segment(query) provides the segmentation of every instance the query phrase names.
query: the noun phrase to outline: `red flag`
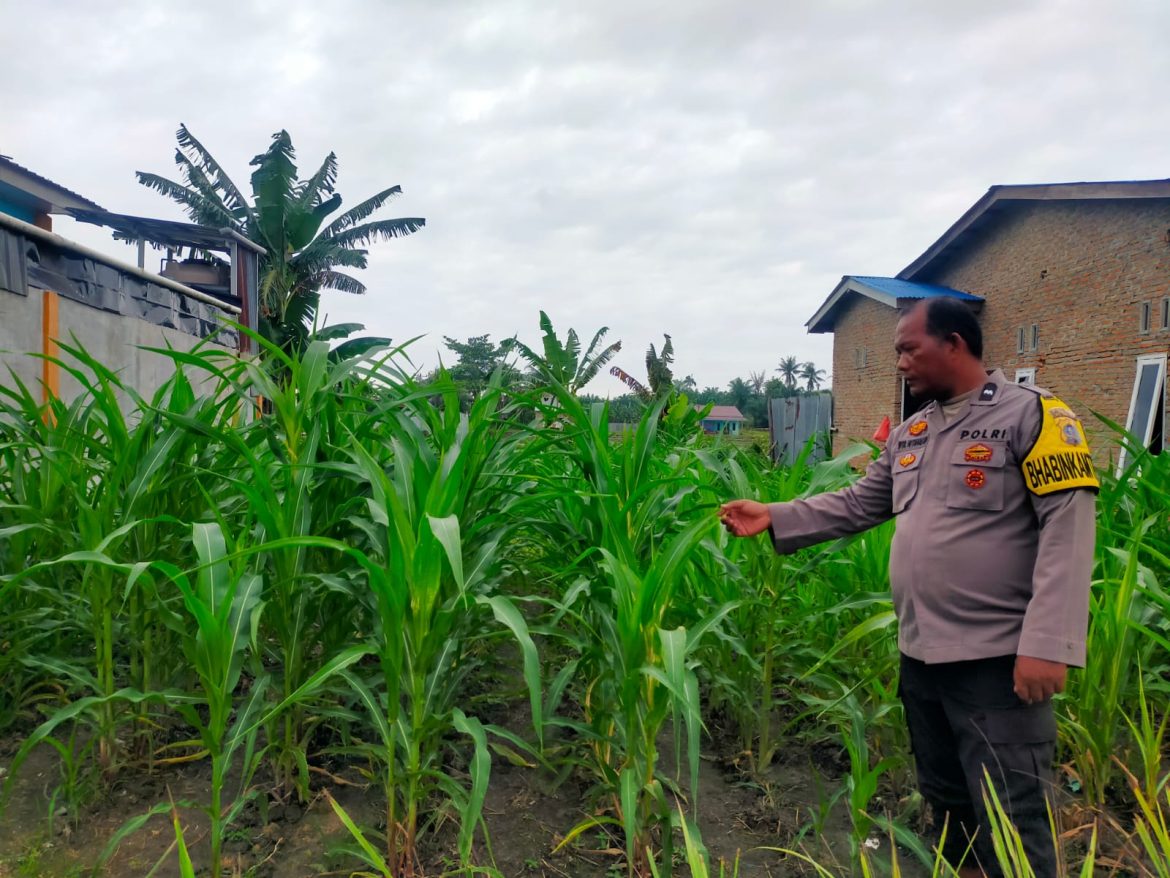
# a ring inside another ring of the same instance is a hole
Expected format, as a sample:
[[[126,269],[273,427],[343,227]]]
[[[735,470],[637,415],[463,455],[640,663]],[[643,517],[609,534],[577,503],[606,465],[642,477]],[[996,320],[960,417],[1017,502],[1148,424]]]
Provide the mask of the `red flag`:
[[[891,426],[889,417],[885,416],[872,437],[875,442],[880,442],[884,443],[888,440]]]

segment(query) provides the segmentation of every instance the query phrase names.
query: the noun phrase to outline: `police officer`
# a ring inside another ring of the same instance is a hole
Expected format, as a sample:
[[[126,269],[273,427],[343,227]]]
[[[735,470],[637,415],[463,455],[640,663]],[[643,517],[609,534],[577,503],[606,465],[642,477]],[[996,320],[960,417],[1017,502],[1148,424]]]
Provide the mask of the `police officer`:
[[[776,505],[738,499],[721,506],[721,521],[734,536],[746,537],[769,531],[777,552],[784,553],[864,530],[896,517],[889,571],[901,654],[900,688],[921,791],[935,813],[936,827],[949,826],[942,856],[958,867],[973,837],[974,864],[970,855],[959,869],[964,876],[999,875],[982,798],[986,770],[1004,808],[1018,829],[1037,877],[1056,876],[1056,855],[1047,815],[1057,728],[1050,697],[1064,688],[1067,666],[1083,666],[1095,532],[1095,497],[1098,484],[1082,425],[1069,408],[1042,389],[1010,383],[999,370],[987,374],[982,363],[982,334],[973,313],[960,300],[937,296],[918,303],[898,320],[895,338],[897,368],[914,396],[930,402],[893,430],[881,455],[851,488]]]

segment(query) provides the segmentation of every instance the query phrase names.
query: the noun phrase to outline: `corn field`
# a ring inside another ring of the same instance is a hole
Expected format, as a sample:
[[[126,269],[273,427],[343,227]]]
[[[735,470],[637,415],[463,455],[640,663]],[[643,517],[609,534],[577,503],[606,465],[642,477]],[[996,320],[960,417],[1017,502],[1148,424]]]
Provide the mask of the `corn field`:
[[[554,782],[573,777],[588,791],[578,821],[562,826],[546,847],[566,852],[600,832],[613,841],[616,875],[733,874],[735,862],[711,862],[700,837],[700,747],[717,728],[732,739],[743,778],[759,778],[797,742],[833,748],[846,767],[802,817],[805,835],[789,854],[793,871],[845,874],[899,873],[908,863],[875,862],[869,840],[884,837],[929,873],[950,874],[916,836],[920,809],[896,687],[898,656],[886,571],[893,523],[848,540],[777,558],[765,540],[730,540],[718,524],[717,505],[736,496],[778,501],[839,488],[857,477],[849,461],[870,450],[856,446],[827,462],[774,469],[761,455],[703,436],[686,400],[654,405],[630,431],[614,437],[604,405],[586,406],[553,379],[527,394],[492,385],[461,413],[458,388],[445,376],[424,386],[411,377],[404,350],[340,361],[318,340],[297,359],[270,349],[279,371],[213,351],[158,351],[174,360],[174,377],[145,400],[82,349],[62,343],[61,364],[86,390],[73,401],[42,404],[39,391],[7,378],[0,388],[0,730],[5,806],[30,755],[49,749],[59,769],[44,802],[46,820],[74,821],[118,781],[201,763],[209,777],[202,800],[161,799],[125,819],[92,871],[152,817],[169,816],[168,874],[230,874],[223,848],[243,810],[275,792],[304,802],[322,788],[350,836],[355,874],[499,874],[482,814],[494,764],[504,758]],[[1170,457],[1137,450],[1124,473],[1103,472],[1087,669],[1072,672],[1068,692],[1058,698],[1060,807],[1053,820],[1070,875],[1102,870],[1170,877],[1170,770],[1166,735],[1170,693]],[[361,825],[333,798],[325,778],[348,772],[376,795],[381,818]],[[807,848],[832,812],[849,816],[850,851],[829,869]],[[997,842],[1008,875],[1029,874],[1006,823]],[[191,814],[210,827],[204,860],[188,849]]]

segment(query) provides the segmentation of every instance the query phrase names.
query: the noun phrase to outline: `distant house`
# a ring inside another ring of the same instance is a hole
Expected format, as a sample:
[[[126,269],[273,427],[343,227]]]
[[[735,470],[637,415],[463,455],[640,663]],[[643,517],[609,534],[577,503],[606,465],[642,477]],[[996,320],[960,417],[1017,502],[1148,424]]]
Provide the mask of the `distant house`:
[[[895,424],[911,414],[920,403],[910,397],[897,373],[892,338],[900,310],[926,297],[950,294],[969,302],[984,331],[985,365],[1003,369],[1009,380],[1045,386],[1083,415],[1086,428],[1098,436],[1095,452],[1103,463],[1111,446],[1093,412],[1125,425],[1155,450],[1165,447],[1166,354],[1170,348],[1170,180],[1145,181],[995,186],[896,277],[845,276],[806,325],[810,332],[833,332],[834,446],[839,450],[854,438],[868,439],[887,415]]]
[[[12,384],[12,376],[30,388],[42,387],[42,397],[72,398],[81,387],[73,376],[51,360],[34,358],[28,354],[58,355],[60,343],[78,343],[147,398],[174,371],[174,363],[167,357],[143,349],[150,347],[188,350],[204,342],[233,351],[248,351],[251,341],[230,323],[256,328],[257,265],[263,249],[229,229],[216,229],[107,213],[100,206],[6,158],[0,156],[0,384]],[[53,215],[66,215],[113,228],[123,240],[139,242],[139,263],[136,267],[53,233]],[[167,248],[168,262],[157,275],[144,268],[145,245]],[[199,253],[220,252],[228,259],[175,261],[172,255],[185,249]]]
[[[712,407],[710,412],[702,419],[701,426],[705,433],[716,434],[739,435],[746,419],[736,406],[717,405]],[[696,410],[702,410],[706,406],[696,406]]]

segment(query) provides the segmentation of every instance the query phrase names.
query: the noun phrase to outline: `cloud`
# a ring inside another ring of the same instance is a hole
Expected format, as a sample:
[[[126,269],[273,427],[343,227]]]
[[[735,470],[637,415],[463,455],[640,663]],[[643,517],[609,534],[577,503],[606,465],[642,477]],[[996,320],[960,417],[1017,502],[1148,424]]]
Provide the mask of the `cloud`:
[[[408,239],[372,245],[365,298],[326,293],[323,304],[331,319],[364,321],[371,332],[402,340],[423,333],[415,358],[436,363],[443,335],[538,338],[537,311],[548,310],[556,327],[588,335],[604,324],[625,343],[623,366],[638,373],[645,347],[671,332],[678,372],[715,386],[793,355],[830,370],[831,337],[807,335],[803,325],[844,274],[892,274],[909,264],[994,183],[1168,177],[1164,154],[1170,122],[1156,111],[1170,61],[1160,42],[1170,20],[1165,4],[1076,0],[937,4],[835,0],[826,3],[570,2],[206,2],[192,8],[145,2],[115,4],[10,2],[0,52],[6,95],[0,151],[112,209],[177,217],[178,209],[133,183],[134,169],[170,173],[174,129],[184,121],[245,187],[249,161],[279,128],[290,130],[306,175],[332,149],[340,159],[339,189],[350,204],[392,183],[405,192],[384,214],[427,216],[427,228]],[[58,48],[47,61],[43,34]]]

